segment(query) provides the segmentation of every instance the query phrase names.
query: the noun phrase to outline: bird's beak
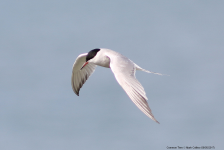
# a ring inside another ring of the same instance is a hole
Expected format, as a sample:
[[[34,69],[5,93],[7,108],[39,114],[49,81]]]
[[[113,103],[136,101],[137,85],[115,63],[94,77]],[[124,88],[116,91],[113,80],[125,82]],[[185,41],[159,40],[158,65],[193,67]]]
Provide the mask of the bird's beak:
[[[87,61],[81,68],[80,70],[82,70],[82,68],[84,68],[88,63]]]

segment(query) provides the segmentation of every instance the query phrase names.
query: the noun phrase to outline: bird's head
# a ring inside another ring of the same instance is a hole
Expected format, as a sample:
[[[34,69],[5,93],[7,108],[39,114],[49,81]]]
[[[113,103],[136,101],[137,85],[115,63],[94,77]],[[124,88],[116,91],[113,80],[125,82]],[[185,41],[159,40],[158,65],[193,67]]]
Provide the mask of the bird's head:
[[[86,61],[82,67],[81,69],[85,67],[88,63],[92,61],[100,50],[101,49],[97,48],[95,49],[94,49],[88,52],[87,56],[86,57]]]

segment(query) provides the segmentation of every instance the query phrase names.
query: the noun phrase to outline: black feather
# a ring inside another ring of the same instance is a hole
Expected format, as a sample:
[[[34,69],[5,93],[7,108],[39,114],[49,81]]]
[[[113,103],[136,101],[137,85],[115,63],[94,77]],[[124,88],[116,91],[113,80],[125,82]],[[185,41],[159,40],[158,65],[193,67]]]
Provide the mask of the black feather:
[[[88,52],[88,55],[86,57],[86,62],[91,59],[95,57],[98,51],[101,51],[99,50],[101,49],[98,48],[94,49]]]

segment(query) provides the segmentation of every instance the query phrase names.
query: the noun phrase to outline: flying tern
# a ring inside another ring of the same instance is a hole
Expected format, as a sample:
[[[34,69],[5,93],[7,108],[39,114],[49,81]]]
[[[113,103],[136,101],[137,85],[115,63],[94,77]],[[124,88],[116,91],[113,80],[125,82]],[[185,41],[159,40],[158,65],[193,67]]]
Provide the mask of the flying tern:
[[[97,65],[102,67],[111,68],[112,71],[117,81],[127,94],[129,97],[134,103],[143,113],[156,122],[159,123],[155,118],[153,115],[151,110],[147,102],[147,97],[143,87],[140,82],[136,79],[135,74],[136,70],[140,70],[148,73],[152,73],[160,75],[162,75],[162,74],[149,71],[144,69],[140,67],[132,61],[119,53],[109,49],[100,48],[96,48],[88,52],[89,53],[80,54],[75,61],[73,65],[72,75],[71,82],[73,90],[78,97],[80,89],[86,81],[94,71]]]

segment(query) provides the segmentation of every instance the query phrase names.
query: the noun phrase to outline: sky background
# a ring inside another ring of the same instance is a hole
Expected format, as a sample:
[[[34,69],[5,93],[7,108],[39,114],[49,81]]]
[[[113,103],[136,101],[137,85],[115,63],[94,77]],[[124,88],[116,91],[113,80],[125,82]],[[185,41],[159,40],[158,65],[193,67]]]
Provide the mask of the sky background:
[[[143,150],[156,149],[163,150],[170,146],[213,146],[217,149],[223,149],[224,129],[223,109],[224,101],[224,16],[224,1],[194,0],[165,0],[161,1],[139,0],[116,0],[110,1],[96,0],[92,1],[88,0],[41,0],[35,1],[31,0],[1,0],[0,6],[0,150],[7,150],[123,150]],[[161,124],[156,123],[143,114],[132,102],[116,81],[110,69],[99,67],[81,89],[79,98],[72,90],[71,83],[71,76],[73,63],[79,54],[87,52],[95,48],[108,48],[116,51],[126,56],[143,68],[152,71],[171,75],[169,76],[160,76],[143,72],[136,72],[137,79],[143,84],[148,97],[148,103],[155,117]]]

